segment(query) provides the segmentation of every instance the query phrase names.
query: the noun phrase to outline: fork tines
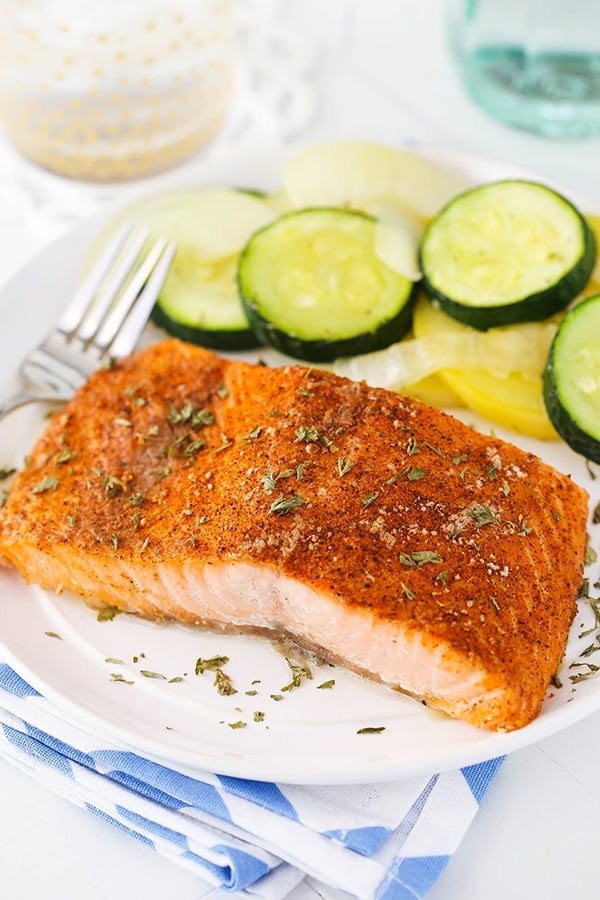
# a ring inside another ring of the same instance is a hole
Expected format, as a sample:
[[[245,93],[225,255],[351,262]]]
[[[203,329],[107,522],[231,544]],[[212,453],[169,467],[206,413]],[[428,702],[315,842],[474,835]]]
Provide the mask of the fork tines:
[[[145,248],[149,235],[148,229],[142,228],[133,235],[133,226],[128,223],[123,226],[110,242],[81,285],[72,300],[58,320],[57,329],[69,342],[76,337],[83,346],[93,345],[101,356],[110,353],[114,357],[125,356],[134,349],[146,324],[172,261],[176,244],[163,237],[158,238],[146,253]]]

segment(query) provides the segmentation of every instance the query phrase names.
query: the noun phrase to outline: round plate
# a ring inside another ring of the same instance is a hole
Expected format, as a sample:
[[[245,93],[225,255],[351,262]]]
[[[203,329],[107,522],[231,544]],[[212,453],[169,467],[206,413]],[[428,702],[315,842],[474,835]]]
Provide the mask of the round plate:
[[[600,679],[593,677],[593,657],[581,653],[596,642],[595,616],[588,600],[580,600],[580,611],[572,627],[561,678],[563,686],[550,689],[539,718],[521,730],[503,735],[480,730],[429,710],[413,700],[336,667],[320,665],[290,649],[276,647],[264,639],[215,634],[174,625],[160,625],[123,615],[105,621],[68,594],[58,596],[27,585],[8,567],[0,572],[0,654],[31,684],[59,707],[64,717],[101,739],[118,742],[169,764],[241,777],[297,783],[350,783],[395,779],[473,764],[527,746],[566,727],[600,708]],[[95,221],[78,227],[37,257],[1,292],[0,380],[7,391],[19,358],[45,333],[72,292],[85,251],[102,223]],[[275,188],[282,161],[261,154],[258,159],[227,159],[198,171],[196,182]],[[600,483],[589,465],[560,442],[542,443],[494,428],[494,433],[540,456],[589,490],[592,509],[600,500]],[[12,415],[0,425],[0,468],[23,459],[43,421],[44,409],[30,407]],[[488,161],[455,157],[450,163],[464,171],[472,182],[520,174]],[[226,697],[218,693],[211,671],[196,675],[196,661],[226,655],[225,670],[237,692]],[[290,690],[293,666],[300,666],[311,674]],[[493,427],[467,412],[464,420],[484,431]],[[160,334],[149,327],[146,340],[157,339]],[[591,568],[590,584],[599,577]]]

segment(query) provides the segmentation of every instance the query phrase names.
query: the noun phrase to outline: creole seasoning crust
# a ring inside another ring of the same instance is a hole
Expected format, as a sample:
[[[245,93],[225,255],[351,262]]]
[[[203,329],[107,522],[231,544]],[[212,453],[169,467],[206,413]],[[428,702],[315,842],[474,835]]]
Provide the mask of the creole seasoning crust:
[[[475,724],[504,729],[520,727],[538,713],[546,689],[562,657],[581,582],[586,539],[587,498],[583,490],[533,456],[499,440],[476,433],[453,418],[412,399],[299,366],[274,370],[229,361],[176,341],[164,341],[93,377],[51,423],[31,455],[28,469],[20,473],[0,518],[0,550],[28,577],[46,586],[71,588],[93,606],[111,605],[153,617],[263,630],[259,621],[238,622],[228,609],[191,608],[176,595],[166,597],[163,572],[179,573],[242,564],[283,577],[289,594],[298,583],[309,591],[306,616],[326,598],[339,617],[339,629],[365,624],[364,651],[345,656],[342,638],[301,634],[277,619],[278,599],[272,625],[362,672],[420,696]],[[396,672],[385,648],[378,668],[367,645],[371,639],[412,647],[413,658],[398,663],[421,670],[428,657],[437,673]],[[436,697],[435,684],[465,678],[465,698],[453,688]],[[471,698],[467,683],[478,676],[490,700]]]

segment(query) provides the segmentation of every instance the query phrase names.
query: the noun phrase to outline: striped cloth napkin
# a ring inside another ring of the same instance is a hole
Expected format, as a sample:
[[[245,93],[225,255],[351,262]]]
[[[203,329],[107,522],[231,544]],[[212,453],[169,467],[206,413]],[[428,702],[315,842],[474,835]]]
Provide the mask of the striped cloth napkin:
[[[412,900],[423,897],[439,876],[467,830],[488,787],[500,765],[500,759],[433,776],[389,783],[346,786],[301,786],[253,781],[210,773],[201,774],[161,764],[108,741],[102,741],[64,721],[59,711],[8,666],[0,661],[0,755],[63,796],[152,847],[172,861],[197,873],[204,881],[239,896],[282,900],[306,877],[364,900]]]

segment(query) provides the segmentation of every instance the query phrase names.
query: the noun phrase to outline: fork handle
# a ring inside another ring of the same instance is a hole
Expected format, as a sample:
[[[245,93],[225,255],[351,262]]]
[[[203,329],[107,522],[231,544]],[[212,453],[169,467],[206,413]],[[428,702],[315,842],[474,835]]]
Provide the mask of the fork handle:
[[[8,415],[15,410],[31,403],[40,402],[64,402],[69,399],[70,395],[65,394],[64,396],[60,395],[55,392],[51,393],[25,391],[21,391],[14,394],[0,403],[0,422]]]

